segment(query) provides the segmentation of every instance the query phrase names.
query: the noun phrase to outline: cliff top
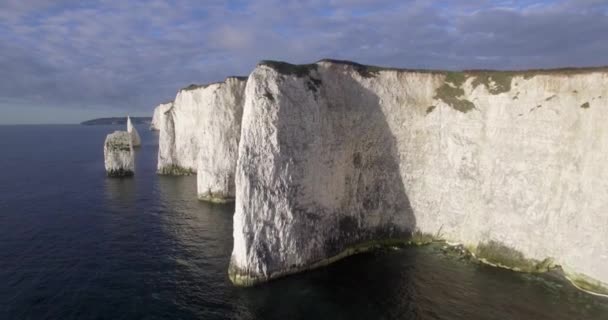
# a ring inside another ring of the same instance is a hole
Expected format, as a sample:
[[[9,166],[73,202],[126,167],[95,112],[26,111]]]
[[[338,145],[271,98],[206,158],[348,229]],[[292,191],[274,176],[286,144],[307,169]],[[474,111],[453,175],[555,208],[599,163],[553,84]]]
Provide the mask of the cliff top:
[[[105,142],[106,147],[110,150],[114,150],[129,151],[131,148],[131,135],[126,131],[115,131],[107,135]]]
[[[248,77],[246,76],[228,76],[222,81],[213,82],[204,84],[190,84],[189,86],[179,89],[179,91],[187,91],[194,90],[211,86],[211,85],[224,83],[229,79],[235,79],[241,81],[247,81]]]
[[[548,69],[507,70],[475,69],[468,69],[459,71],[424,69],[413,69],[365,65],[350,61],[331,59],[322,59],[314,63],[308,64],[291,64],[286,62],[269,60],[263,60],[258,63],[258,66],[264,65],[272,68],[280,73],[301,76],[308,75],[311,70],[315,70],[320,63],[327,63],[347,65],[355,69],[363,77],[374,77],[378,72],[387,71],[426,73],[448,75],[456,73],[473,76],[488,76],[502,74],[509,76],[517,76],[532,77],[536,75],[550,74],[563,75],[580,74],[596,72],[608,72],[608,66],[590,67],[571,67]]]

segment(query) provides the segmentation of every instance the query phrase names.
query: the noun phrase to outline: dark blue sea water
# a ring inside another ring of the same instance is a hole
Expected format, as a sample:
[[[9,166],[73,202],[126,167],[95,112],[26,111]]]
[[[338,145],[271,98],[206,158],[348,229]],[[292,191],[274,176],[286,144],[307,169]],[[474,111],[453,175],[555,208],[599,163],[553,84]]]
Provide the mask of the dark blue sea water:
[[[136,176],[129,179],[106,179],[103,166],[103,142],[106,134],[123,127],[121,126],[0,126],[0,319],[604,319],[608,319],[608,300],[591,296],[578,291],[559,277],[527,275],[476,264],[442,253],[438,246],[379,251],[350,257],[328,267],[278,280],[253,288],[236,288],[231,285],[226,274],[232,246],[232,205],[209,205],[196,200],[195,177],[161,177],[156,175],[157,134],[139,126],[144,145],[137,153]]]

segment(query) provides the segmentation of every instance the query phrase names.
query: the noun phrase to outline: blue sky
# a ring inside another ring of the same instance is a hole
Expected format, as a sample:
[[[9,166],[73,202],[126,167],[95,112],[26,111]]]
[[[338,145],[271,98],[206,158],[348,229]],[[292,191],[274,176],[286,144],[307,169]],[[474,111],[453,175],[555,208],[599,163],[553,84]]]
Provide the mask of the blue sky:
[[[608,65],[608,0],[504,1],[476,0],[281,0],[236,1],[156,0],[93,0],[1,0],[0,5],[0,123],[71,123],[99,116],[150,115],[157,104],[173,99],[178,89],[187,85],[221,80],[230,75],[247,75],[261,59],[274,59],[297,63],[306,63],[325,58],[347,59],[367,64],[414,68],[457,69],[485,68],[508,69]]]

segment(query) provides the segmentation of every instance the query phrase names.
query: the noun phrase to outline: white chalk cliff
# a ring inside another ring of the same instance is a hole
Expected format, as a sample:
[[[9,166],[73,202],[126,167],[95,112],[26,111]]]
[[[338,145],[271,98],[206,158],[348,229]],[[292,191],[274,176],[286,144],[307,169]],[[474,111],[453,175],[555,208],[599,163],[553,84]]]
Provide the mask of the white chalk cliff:
[[[127,117],[127,132],[130,134],[131,138],[131,144],[133,147],[137,147],[141,146],[141,139],[138,132],[132,123],[130,117]]]
[[[160,118],[160,131],[158,172],[162,174],[190,174],[197,173],[199,199],[217,202],[225,202],[235,198],[234,175],[238,153],[238,145],[246,79],[241,77],[229,77],[223,82],[204,85],[193,85],[179,91],[171,108],[164,112],[165,116]]]
[[[585,69],[515,72],[438,72],[383,69],[336,61],[322,61],[315,64],[298,66],[275,62],[261,62],[249,77],[246,90],[236,175],[236,206],[234,220],[234,246],[229,274],[235,284],[248,285],[322,265],[376,243],[406,238],[415,230],[474,247],[487,243],[498,243],[521,253],[527,258],[541,260],[549,257],[573,274],[584,274],[608,284],[608,77],[608,69]]]
[[[174,102],[166,102],[168,103],[159,104],[154,110],[152,120],[150,126],[150,130],[156,131],[160,131],[161,125],[163,121],[164,114],[172,107],[173,103]]]
[[[199,148],[197,168],[197,191],[199,199],[214,202],[225,202],[234,201],[235,195],[235,173],[238,154],[238,147],[240,136],[246,78],[233,78],[226,79],[223,83],[213,84],[208,87],[207,91],[213,90],[207,104],[202,106],[199,113],[200,117]]]
[[[107,175],[111,177],[117,177],[132,176],[135,171],[135,167],[134,154],[131,142],[131,134],[126,131],[116,131],[107,135],[104,144],[104,164]]]

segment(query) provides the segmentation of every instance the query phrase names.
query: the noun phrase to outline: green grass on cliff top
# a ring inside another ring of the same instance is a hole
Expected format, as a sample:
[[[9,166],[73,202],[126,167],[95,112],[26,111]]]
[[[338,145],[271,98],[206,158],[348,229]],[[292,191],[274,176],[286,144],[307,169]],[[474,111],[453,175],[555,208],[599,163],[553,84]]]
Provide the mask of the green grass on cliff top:
[[[188,86],[180,89],[179,91],[188,91],[195,90],[201,88],[205,88],[215,84],[219,84],[224,83],[229,79],[236,79],[240,81],[247,81],[248,77],[246,76],[228,76],[224,81],[220,81],[202,84],[191,84]]]
[[[581,67],[577,68],[571,67],[564,68],[544,69],[503,70],[479,69],[468,69],[457,71],[430,69],[402,68],[377,66],[360,64],[352,61],[331,59],[322,59],[314,63],[306,64],[293,64],[281,61],[271,60],[262,60],[257,64],[271,67],[280,72],[286,74],[307,75],[310,70],[317,68],[318,63],[325,62],[336,64],[348,65],[356,69],[367,73],[371,76],[383,71],[412,72],[442,74],[446,75],[460,73],[466,76],[475,76],[479,77],[481,83],[485,79],[493,76],[494,80],[500,86],[504,85],[503,77],[509,76],[522,76],[529,78],[538,75],[548,74],[567,75],[582,74],[596,72],[608,72],[608,66],[590,67]]]

